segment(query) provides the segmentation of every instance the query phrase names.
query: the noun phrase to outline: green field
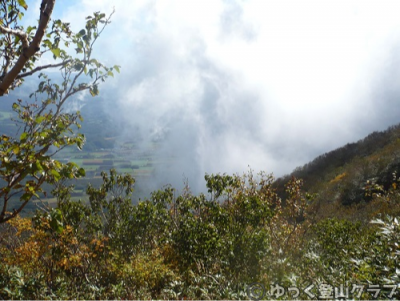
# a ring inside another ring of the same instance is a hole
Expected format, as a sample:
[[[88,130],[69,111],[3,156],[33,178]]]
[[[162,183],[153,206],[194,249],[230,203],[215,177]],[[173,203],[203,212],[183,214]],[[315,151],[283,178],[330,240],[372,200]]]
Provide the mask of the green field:
[[[140,148],[138,143],[135,142],[135,137],[125,137],[126,140],[120,139],[120,135],[121,131],[112,127],[112,123],[104,117],[100,119],[97,113],[90,112],[86,112],[82,126],[81,132],[86,136],[86,142],[82,152],[75,147],[67,147],[56,154],[53,158],[64,163],[73,162],[84,168],[86,172],[86,176],[69,182],[74,185],[74,190],[72,194],[72,199],[86,199],[86,189],[89,183],[98,188],[102,183],[101,171],[108,171],[113,168],[122,173],[127,173],[133,176],[137,181],[141,183],[150,181],[153,174],[158,166],[171,163],[172,158],[158,157],[156,152],[160,145],[154,142],[149,143],[148,147]],[[10,118],[16,114],[11,111],[0,110],[1,134],[13,136],[17,128],[14,121]],[[51,206],[55,206],[56,199],[51,194],[53,187],[45,183],[41,188],[46,192],[39,195],[42,202]],[[23,215],[29,215],[36,209],[40,201],[36,200],[28,203],[23,212]],[[139,186],[135,190],[133,198],[137,199],[146,197]],[[15,204],[18,208],[19,197],[17,194],[10,202]]]

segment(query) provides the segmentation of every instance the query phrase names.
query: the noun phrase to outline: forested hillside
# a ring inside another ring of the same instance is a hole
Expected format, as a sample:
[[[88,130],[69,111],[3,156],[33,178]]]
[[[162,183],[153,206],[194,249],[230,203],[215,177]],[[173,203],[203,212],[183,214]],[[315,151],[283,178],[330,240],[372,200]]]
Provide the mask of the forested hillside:
[[[301,178],[304,182],[304,189],[315,196],[315,203],[318,203],[319,213],[323,216],[343,216],[343,212],[347,210],[351,211],[347,217],[351,219],[356,218],[350,208],[357,208],[355,215],[361,214],[366,210],[372,210],[372,205],[373,196],[388,190],[396,183],[400,169],[400,125],[395,125],[382,132],[374,132],[358,142],[348,144],[318,157],[306,165],[297,168],[290,174],[276,180],[276,186],[280,195],[285,196],[284,185],[291,177]]]

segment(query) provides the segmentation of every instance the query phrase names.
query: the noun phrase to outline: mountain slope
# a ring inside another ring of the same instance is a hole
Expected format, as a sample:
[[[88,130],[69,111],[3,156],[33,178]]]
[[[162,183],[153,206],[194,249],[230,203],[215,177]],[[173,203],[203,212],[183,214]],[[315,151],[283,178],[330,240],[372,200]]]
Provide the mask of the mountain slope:
[[[358,207],[368,211],[372,205],[373,196],[393,188],[397,188],[396,184],[400,169],[400,124],[389,127],[386,131],[372,133],[363,139],[355,143],[349,143],[342,147],[322,155],[305,165],[297,168],[290,174],[276,180],[275,184],[280,195],[285,197],[284,184],[292,177],[303,179],[305,191],[316,195],[315,202],[318,206],[321,215],[337,215],[350,207]],[[326,212],[336,210],[341,212]]]

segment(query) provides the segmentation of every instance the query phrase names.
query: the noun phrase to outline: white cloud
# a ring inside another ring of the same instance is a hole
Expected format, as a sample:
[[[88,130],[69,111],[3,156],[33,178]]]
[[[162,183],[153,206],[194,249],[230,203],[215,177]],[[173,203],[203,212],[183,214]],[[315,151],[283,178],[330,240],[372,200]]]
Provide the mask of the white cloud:
[[[161,1],[151,0],[129,1],[82,0],[68,6],[63,2],[63,11],[57,14],[73,23],[77,23],[93,11],[110,12],[115,5],[116,12],[112,24],[101,39],[97,54],[113,64],[122,64],[122,74],[117,77],[119,102],[128,126],[140,126],[143,132],[166,133],[165,150],[175,153],[181,160],[173,172],[181,181],[181,174],[202,179],[205,172],[241,172],[249,165],[257,170],[263,169],[280,175],[324,152],[361,137],[376,129],[382,129],[397,121],[397,113],[386,108],[398,104],[399,62],[395,49],[399,45],[400,35],[399,1],[320,1],[217,0],[187,1],[177,0]]]

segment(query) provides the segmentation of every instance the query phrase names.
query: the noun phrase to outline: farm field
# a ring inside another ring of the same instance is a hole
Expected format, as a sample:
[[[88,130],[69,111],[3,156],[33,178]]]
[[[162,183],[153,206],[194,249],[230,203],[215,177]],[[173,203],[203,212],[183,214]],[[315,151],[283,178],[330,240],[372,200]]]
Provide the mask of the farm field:
[[[89,111],[83,112],[84,118],[80,132],[86,136],[86,142],[81,152],[75,147],[69,147],[62,150],[53,157],[64,163],[73,162],[84,168],[86,172],[86,176],[82,178],[70,181],[70,184],[74,185],[74,190],[72,194],[72,198],[85,200],[87,198],[85,192],[89,183],[98,188],[102,182],[101,171],[108,171],[113,168],[122,173],[127,173],[131,175],[136,179],[136,183],[140,183],[149,182],[157,166],[170,163],[168,158],[158,158],[156,153],[157,143],[152,142],[146,147],[139,148],[133,137],[125,137],[122,139],[119,135],[121,131],[111,126],[111,121],[106,117],[88,110]],[[45,184],[42,187],[45,192],[39,195],[42,200],[36,200],[29,202],[22,213],[23,217],[29,215],[40,206],[41,203],[51,206],[55,206],[56,200],[51,193],[53,189],[52,185]],[[0,122],[1,134],[14,136],[17,129],[14,121],[10,120],[16,113],[4,110],[0,110]],[[137,185],[133,194],[133,200],[142,199],[148,197],[141,189],[140,185]],[[19,202],[19,197],[17,194],[9,203]]]
[[[116,149],[112,150],[80,151],[73,149],[66,149],[56,155],[56,159],[65,162],[73,162],[84,168],[87,172],[85,177],[74,181],[75,193],[84,196],[84,192],[88,184],[90,183],[95,186],[101,185],[101,171],[108,171],[113,168],[114,169],[121,173],[128,173],[138,180],[141,178],[146,178],[151,177],[156,165],[164,164],[156,159],[154,154],[148,151],[144,154],[140,151],[133,149],[129,151]]]

